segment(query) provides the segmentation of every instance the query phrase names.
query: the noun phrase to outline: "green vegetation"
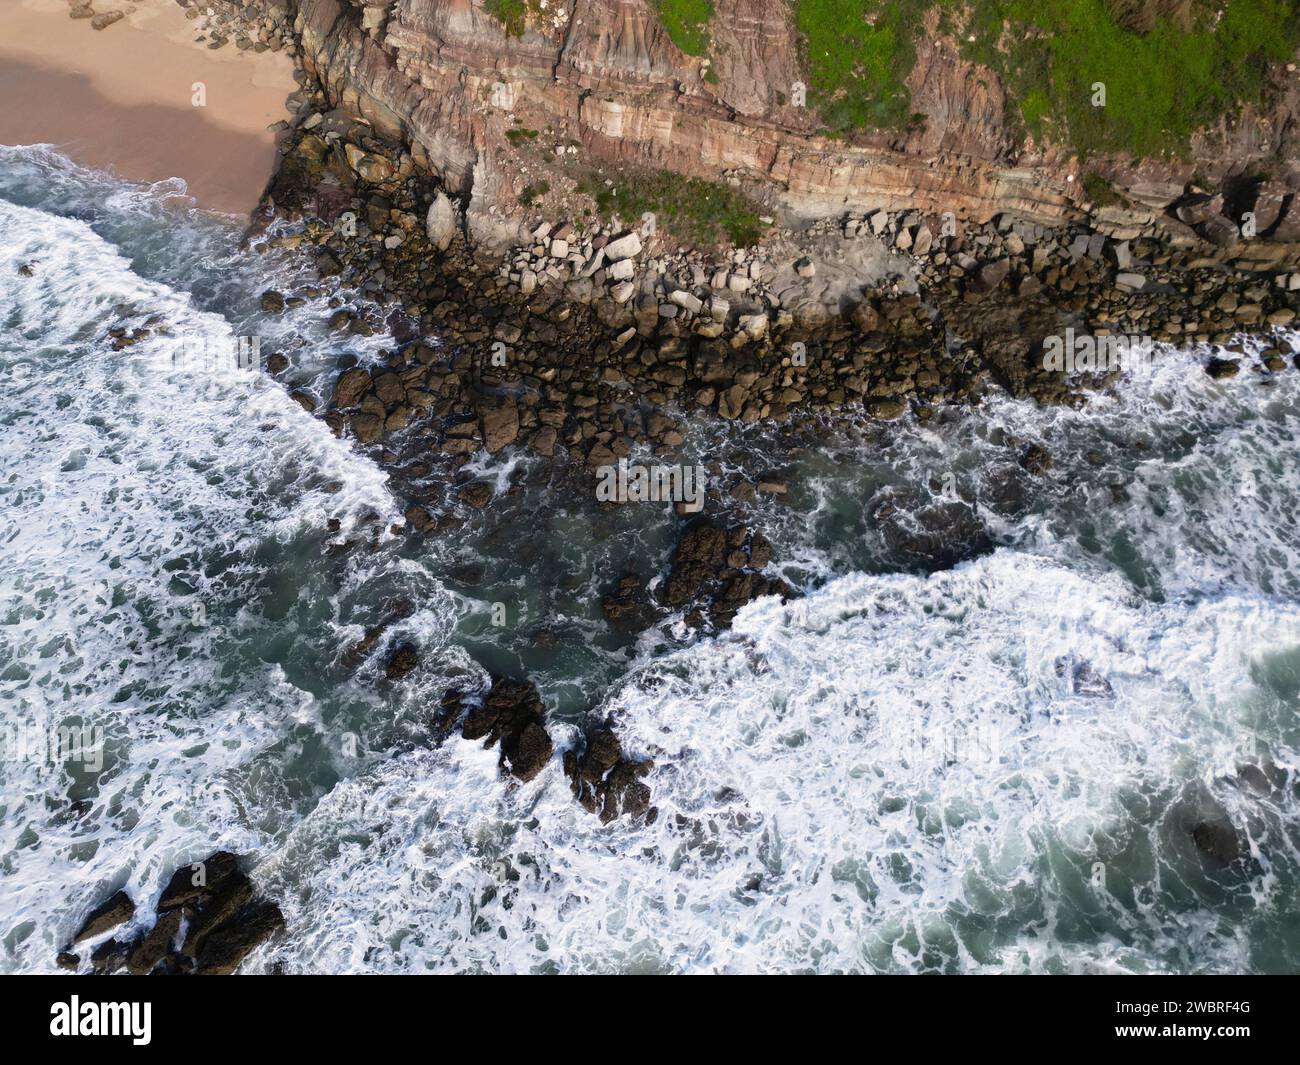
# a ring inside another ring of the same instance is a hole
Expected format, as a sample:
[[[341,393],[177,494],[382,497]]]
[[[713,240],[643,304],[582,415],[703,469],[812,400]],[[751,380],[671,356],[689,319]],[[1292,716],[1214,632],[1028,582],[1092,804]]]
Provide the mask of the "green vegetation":
[[[547,194],[551,187],[548,181],[543,180],[536,183],[527,185],[520,193],[519,198],[520,204],[526,207],[530,207],[539,199]]]
[[[507,34],[516,37],[523,37],[526,28],[527,6],[526,0],[486,0],[484,8],[487,12],[501,22]]]
[[[680,51],[687,55],[702,56],[707,54],[709,43],[708,25],[715,13],[711,0],[656,0],[656,5],[665,28],[670,38]]]
[[[796,27],[803,37],[805,64],[809,74],[808,103],[817,109],[829,133],[839,133],[865,127],[903,128],[911,121],[910,95],[905,82],[916,60],[915,39],[922,30],[922,15],[936,0],[808,0],[795,0]]]
[[[1286,59],[1300,42],[1300,18],[1290,0],[1228,0],[1213,5],[1196,0],[1186,4],[1190,27],[1186,31],[1170,18],[1154,19],[1151,31],[1139,34],[1123,27],[1105,0],[988,0],[974,5],[972,55],[1001,72],[1015,98],[1023,102],[1034,92],[1050,101],[1050,110],[1020,107],[1026,128],[1037,135],[1052,132],[1084,151],[1128,151],[1140,156],[1184,151],[1194,130],[1211,124],[1242,102],[1260,101],[1265,89],[1265,62]],[[995,47],[1004,19],[1028,32],[1011,33],[1004,49]],[[1107,87],[1105,107],[1091,105],[1092,86],[1099,81]]]
[[[741,193],[727,186],[698,179],[688,179],[666,172],[636,172],[619,175],[612,187],[605,186],[603,175],[590,174],[580,182],[579,189],[595,199],[599,215],[607,221],[615,214],[626,223],[635,223],[647,212],[654,213],[658,226],[667,230],[680,240],[701,249],[713,250],[727,243],[737,247],[748,247],[759,241],[764,229],[758,206]]]
[[[517,128],[506,131],[505,136],[508,142],[513,146],[517,146],[523,143],[534,140],[539,136],[538,131],[525,128]]]
[[[1082,152],[1117,151],[1143,156],[1186,151],[1191,134],[1246,102],[1259,102],[1265,93],[1265,63],[1287,59],[1300,43],[1300,12],[1291,0],[1177,0],[1146,6],[1120,0],[864,0],[830,0],[793,0],[797,27],[803,36],[810,102],[831,134],[866,128],[903,128],[914,121],[906,80],[914,64],[925,11],[939,6],[944,29],[961,42],[964,54],[999,73],[1026,132],[1070,144]],[[1093,84],[1105,84],[1105,107],[1092,106]]]
[[[1089,173],[1084,176],[1082,184],[1087,198],[1098,207],[1105,207],[1121,204],[1123,200],[1108,180],[1096,173]]]

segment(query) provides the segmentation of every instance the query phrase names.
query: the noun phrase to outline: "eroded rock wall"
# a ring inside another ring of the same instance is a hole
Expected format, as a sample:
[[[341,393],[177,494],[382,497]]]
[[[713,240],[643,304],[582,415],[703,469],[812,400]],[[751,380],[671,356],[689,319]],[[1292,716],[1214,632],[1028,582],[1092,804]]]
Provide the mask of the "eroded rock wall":
[[[820,216],[861,207],[917,207],[981,219],[1008,210],[1045,223],[1077,217],[1083,197],[1080,164],[1063,148],[1020,143],[1007,120],[1007,96],[995,72],[961,57],[958,43],[940,32],[936,11],[928,15],[909,82],[914,107],[925,119],[906,131],[873,131],[845,143],[816,134],[816,115],[792,102],[792,87],[805,76],[788,0],[718,0],[710,27],[709,57],[686,56],[673,44],[650,0],[550,0],[545,10],[534,0],[523,35],[514,37],[480,0],[280,0],[294,18],[307,63],[336,104],[368,120],[381,134],[404,137],[418,162],[434,170],[452,191],[468,195],[478,178],[491,183],[495,200],[509,204],[524,182],[510,162],[505,132],[517,127],[558,129],[594,161],[651,165],[714,180],[733,178],[770,190],[778,202],[800,214]],[[1175,200],[1195,173],[1219,180],[1264,159],[1285,191],[1300,188],[1300,95],[1293,77],[1279,81],[1276,101],[1267,115],[1248,109],[1195,139],[1191,158],[1151,161],[1098,157],[1087,164],[1122,188],[1136,187],[1135,213]]]

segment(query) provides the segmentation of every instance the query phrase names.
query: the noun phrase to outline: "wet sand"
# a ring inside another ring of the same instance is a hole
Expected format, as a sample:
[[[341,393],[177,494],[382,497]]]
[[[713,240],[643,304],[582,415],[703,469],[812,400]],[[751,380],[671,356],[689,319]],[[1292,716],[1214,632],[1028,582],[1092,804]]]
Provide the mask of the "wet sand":
[[[69,19],[66,0],[5,0],[0,6],[0,144],[51,143],[76,161],[133,180],[151,182],[180,177],[201,207],[238,214],[251,212],[273,172],[276,158],[275,139],[267,126],[288,116],[283,100],[295,87],[292,60],[285,54],[239,52],[231,44],[216,52],[192,41],[198,31],[174,0],[145,0],[134,14],[102,31],[93,30],[88,21]],[[195,103],[201,85],[203,106]]]

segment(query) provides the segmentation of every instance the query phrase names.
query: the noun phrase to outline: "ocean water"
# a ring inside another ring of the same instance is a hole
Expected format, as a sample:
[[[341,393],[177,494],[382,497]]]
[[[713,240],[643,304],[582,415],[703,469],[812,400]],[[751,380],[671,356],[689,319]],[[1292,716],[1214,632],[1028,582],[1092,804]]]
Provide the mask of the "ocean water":
[[[293,356],[298,383],[325,396],[340,353],[374,359],[386,341],[328,334],[326,295],[273,318],[259,312],[259,292],[310,280],[289,256],[238,251],[239,222],[188,208],[180,186],[126,186],[40,148],[0,149],[0,729],[43,736],[71,723],[103,730],[100,767],[7,750],[0,767],[0,971],[47,972],[88,909],[118,887],[137,899],[141,927],[172,869],[221,848],[258,856],[253,878],[283,907],[288,933],[248,961],[250,971],[767,972],[1279,972],[1300,969],[1300,372],[1210,381],[1196,353],[1165,352],[1153,372],[1078,410],[1044,410],[1003,398],[856,439],[834,435],[780,463],[792,492],[758,517],[799,600],[759,599],[722,636],[694,636],[674,617],[634,639],[608,632],[599,604],[629,559],[656,568],[671,549],[676,519],[656,505],[604,512],[555,490],[535,462],[510,453],[475,467],[502,495],[454,533],[417,542],[392,529],[407,503],[391,477],[257,372],[168,367],[178,337],[219,343],[250,334]],[[602,825],[573,802],[557,758],[528,786],[508,785],[491,750],[431,733],[429,717],[450,684],[484,684],[489,669],[533,676],[547,701],[557,747],[571,742],[584,719],[612,715],[629,752],[653,757],[654,823]],[[762,458],[771,441],[756,431],[698,425],[688,443],[697,455]],[[1191,827],[1224,816],[1240,830],[1243,858],[1225,869],[1198,853]],[[412,608],[358,670],[339,657],[399,600]],[[381,680],[386,650],[403,638],[420,646],[420,668],[399,687]],[[1015,458],[1031,442],[1055,457],[1047,476],[1028,477]],[[913,534],[958,565],[931,573],[910,548]],[[114,352],[108,328],[151,325],[144,340]],[[498,601],[510,624],[489,622]]]

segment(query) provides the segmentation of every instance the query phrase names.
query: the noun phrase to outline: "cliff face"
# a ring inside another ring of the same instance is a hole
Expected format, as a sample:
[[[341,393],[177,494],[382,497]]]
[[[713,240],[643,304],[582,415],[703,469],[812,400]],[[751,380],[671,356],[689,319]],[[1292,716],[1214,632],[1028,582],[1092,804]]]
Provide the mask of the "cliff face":
[[[280,0],[293,16],[308,67],[319,77],[333,103],[369,120],[380,133],[406,140],[416,161],[431,168],[453,191],[509,204],[527,181],[506,132],[548,130],[559,143],[570,142],[582,160],[652,166],[713,180],[734,179],[768,191],[783,206],[812,217],[861,207],[912,207],[978,218],[1009,210],[1044,223],[1077,216],[1085,198],[1082,168],[1070,150],[1024,138],[1015,130],[1005,88],[995,72],[964,57],[935,10],[926,12],[907,86],[918,121],[904,129],[863,131],[844,141],[823,135],[815,109],[796,105],[799,84],[809,77],[789,0],[716,0],[706,56],[687,55],[676,46],[651,0],[527,0],[511,35],[498,0],[491,14],[482,0]],[[1130,201],[1104,212],[1117,228],[1141,227],[1180,196],[1193,175],[1220,185],[1264,160],[1272,198],[1281,202],[1300,186],[1300,91],[1295,74],[1278,68],[1268,114],[1247,108],[1194,137],[1188,159],[1143,160],[1093,155],[1085,169],[1110,181]]]

